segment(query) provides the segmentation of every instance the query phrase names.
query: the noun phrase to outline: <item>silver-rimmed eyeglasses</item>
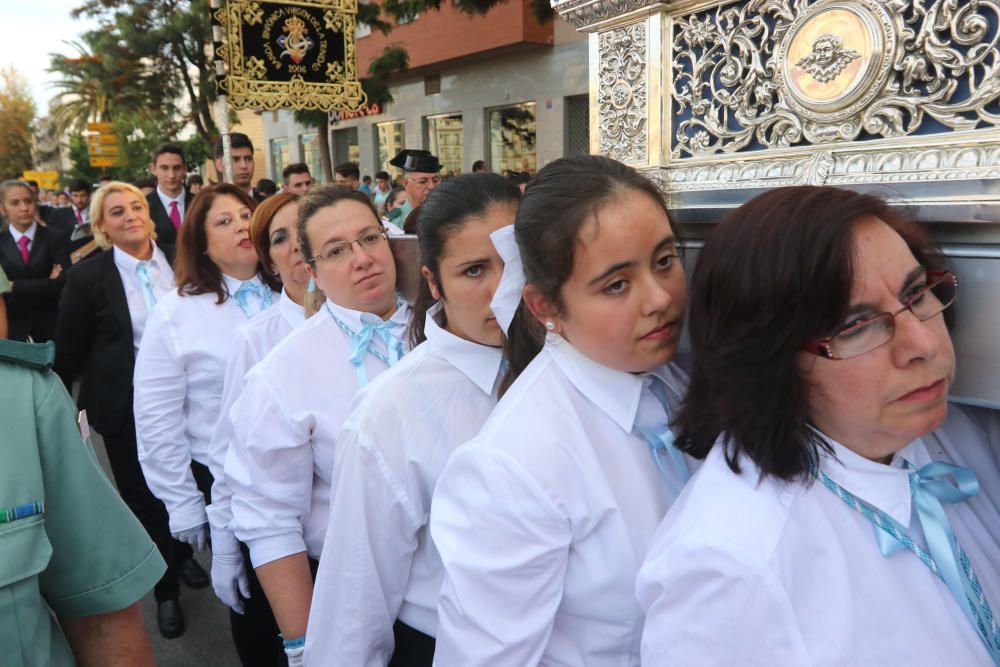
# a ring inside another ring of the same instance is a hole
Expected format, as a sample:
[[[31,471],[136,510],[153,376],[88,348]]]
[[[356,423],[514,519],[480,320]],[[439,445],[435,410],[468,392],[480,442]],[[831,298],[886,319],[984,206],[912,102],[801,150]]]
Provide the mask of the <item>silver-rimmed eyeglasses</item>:
[[[367,250],[374,248],[382,241],[387,239],[388,233],[384,228],[370,227],[362,231],[354,240],[335,242],[324,247],[318,254],[306,260],[310,262],[323,261],[337,262],[345,260],[351,256],[351,247],[356,242],[360,248]]]

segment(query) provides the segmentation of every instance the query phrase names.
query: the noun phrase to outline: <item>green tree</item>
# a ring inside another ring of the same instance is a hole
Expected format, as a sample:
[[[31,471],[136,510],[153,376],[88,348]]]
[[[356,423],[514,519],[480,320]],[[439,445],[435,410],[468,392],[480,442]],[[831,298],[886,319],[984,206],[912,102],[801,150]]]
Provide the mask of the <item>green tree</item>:
[[[214,77],[199,75],[213,71],[210,56],[211,31],[207,0],[88,0],[73,11],[74,16],[83,15],[97,19],[102,26],[144,71],[144,78],[151,83],[146,92],[159,91],[156,110],[161,114],[191,123],[205,142],[212,142],[218,133],[212,114],[212,105],[217,96]]]
[[[147,118],[157,117],[163,93],[151,83],[150,74],[135,52],[120,42],[112,29],[106,26],[100,29],[84,33],[79,41],[69,42],[76,52],[72,57],[51,53],[49,71],[61,77],[53,84],[57,91],[51,113],[57,130],[82,132],[88,122],[110,121],[119,113],[136,113]]]
[[[32,126],[36,110],[26,78],[12,67],[0,68],[0,179],[19,178],[23,171],[32,167]]]
[[[88,149],[85,139],[82,135],[72,135],[69,139],[69,161],[71,165],[70,169],[62,174],[60,180],[64,185],[73,178],[83,178],[94,184],[105,170],[90,165]],[[110,169],[105,171],[114,177],[118,177],[115,169]]]

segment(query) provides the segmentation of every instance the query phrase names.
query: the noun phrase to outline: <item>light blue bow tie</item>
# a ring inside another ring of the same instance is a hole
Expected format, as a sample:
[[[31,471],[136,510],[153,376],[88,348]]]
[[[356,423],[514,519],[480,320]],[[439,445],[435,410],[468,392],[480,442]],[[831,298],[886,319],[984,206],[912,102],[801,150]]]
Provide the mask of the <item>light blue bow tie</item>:
[[[147,314],[150,313],[157,302],[153,288],[153,283],[149,259],[143,261],[139,261],[136,267],[136,273],[141,286]]]
[[[940,540],[942,527],[950,534],[949,524],[941,502],[952,503],[960,502],[977,494],[979,489],[978,482],[974,474],[969,469],[942,462],[932,462],[908,474],[913,505],[932,554],[935,550],[931,543],[932,539]],[[874,525],[876,537],[880,551],[884,556],[888,557],[905,548],[904,542]],[[955,481],[954,485],[947,479],[951,475]]]
[[[362,362],[366,354],[371,354],[391,366],[395,365],[403,355],[402,341],[394,334],[394,330],[402,328],[402,324],[390,320],[386,321],[370,313],[362,313],[361,318],[362,328],[356,332],[350,332],[352,337],[352,348],[349,360],[356,369],[360,386],[365,386],[368,381],[367,373]],[[375,335],[384,342],[388,353],[386,357],[370,346]]]
[[[259,283],[252,281],[248,281],[242,283],[234,295],[236,302],[247,318],[262,311],[271,305],[271,291],[267,288]],[[253,295],[257,297],[257,308],[250,306],[250,296]]]
[[[886,558],[904,548],[912,552],[935,574],[943,581],[988,650],[995,664],[1000,666],[1000,630],[969,557],[953,533],[941,502],[954,503],[963,501],[977,494],[980,487],[974,473],[966,468],[943,462],[932,462],[908,474],[913,505],[927,544],[926,550],[913,541],[906,528],[882,511],[861,501],[822,472],[818,475],[826,486],[873,524],[880,551]]]

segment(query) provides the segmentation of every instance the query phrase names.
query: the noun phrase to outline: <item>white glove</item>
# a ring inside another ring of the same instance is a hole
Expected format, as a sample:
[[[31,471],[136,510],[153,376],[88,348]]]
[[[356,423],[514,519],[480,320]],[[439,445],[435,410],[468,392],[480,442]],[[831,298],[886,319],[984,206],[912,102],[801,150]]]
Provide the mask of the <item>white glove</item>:
[[[203,552],[208,542],[209,530],[207,522],[194,527],[172,533],[173,539],[190,544],[196,552]]]
[[[218,598],[235,612],[240,614],[244,614],[244,600],[250,597],[249,579],[247,575],[242,554],[238,551],[231,553],[218,553],[213,551],[211,569],[211,577],[213,589]]]
[[[303,657],[304,651],[304,646],[300,646],[295,648],[286,648],[284,649],[287,659],[289,667],[303,667],[304,663]]]

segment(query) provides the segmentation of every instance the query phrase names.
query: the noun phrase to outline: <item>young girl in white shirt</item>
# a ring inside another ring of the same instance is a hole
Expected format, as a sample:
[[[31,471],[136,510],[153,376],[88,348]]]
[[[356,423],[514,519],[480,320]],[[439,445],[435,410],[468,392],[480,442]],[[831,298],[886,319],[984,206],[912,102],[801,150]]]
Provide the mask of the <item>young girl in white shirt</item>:
[[[237,538],[248,546],[250,558],[283,635],[290,664],[300,664],[313,588],[312,570],[321,556],[330,498],[335,444],[355,392],[401,358],[406,350],[404,336],[410,309],[397,297],[395,267],[386,234],[369,199],[363,193],[332,185],[313,189],[299,201],[297,236],[311,276],[328,297],[321,310],[292,332],[246,374],[245,388],[229,413],[235,432],[225,460],[225,479],[232,491],[232,523]]]
[[[210,537],[206,507],[212,481],[208,466],[209,441],[218,416],[225,368],[235,328],[270,305],[279,284],[261,265],[248,235],[253,203],[243,191],[228,183],[205,188],[189,209],[180,230],[174,271],[177,288],[160,299],[147,320],[136,360],[134,382],[134,405],[139,459],[149,487],[166,505],[172,535],[201,551]]]
[[[651,534],[688,476],[687,462],[672,448],[667,416],[684,394],[685,376],[669,363],[676,352],[684,317],[685,279],[677,254],[675,233],[658,189],[633,169],[605,157],[579,156],[560,159],[543,168],[525,189],[515,222],[516,250],[501,243],[506,277],[524,273],[523,307],[509,328],[512,372],[517,376],[476,438],[456,450],[442,474],[433,499],[431,534],[446,571],[439,602],[435,665],[637,665],[642,616],[633,594],[635,576]],[[494,308],[502,322],[509,319],[508,297],[518,298],[523,290],[501,285]]]
[[[231,492],[224,479],[223,468],[233,433],[229,410],[242,391],[245,374],[294,328],[305,321],[303,306],[309,279],[299,247],[295,227],[298,210],[298,194],[280,193],[268,198],[256,208],[250,226],[250,238],[261,261],[272,274],[281,279],[282,291],[277,304],[240,325],[236,330],[226,371],[219,419],[210,442],[210,468],[214,479],[211,504],[207,507],[212,539],[212,585],[218,597],[231,608],[230,619],[238,653],[244,664],[282,665],[285,659],[277,625],[263,592],[245,557],[246,548],[236,538],[232,530]]]
[[[427,530],[432,494],[441,471],[454,449],[475,436],[495,404],[502,364],[502,332],[489,306],[504,267],[489,234],[513,222],[520,194],[517,187],[495,174],[464,174],[448,180],[432,192],[419,211],[418,232],[425,282],[411,322],[411,343],[416,347],[403,361],[357,394],[351,414],[338,439],[330,515],[325,542],[332,545],[320,562],[307,636],[306,665],[428,666],[432,665],[442,567]]]
[[[957,282],[921,228],[900,218],[876,198],[836,188],[796,187],[775,190],[748,202],[719,224],[699,256],[692,287],[691,329],[694,363],[688,400],[679,418],[681,447],[705,461],[661,526],[638,579],[638,596],[647,613],[641,652],[645,665],[755,666],[936,665],[1000,665],[1000,638],[994,614],[1000,601],[1000,418],[996,411],[948,404],[955,358],[944,314],[957,295]]]

